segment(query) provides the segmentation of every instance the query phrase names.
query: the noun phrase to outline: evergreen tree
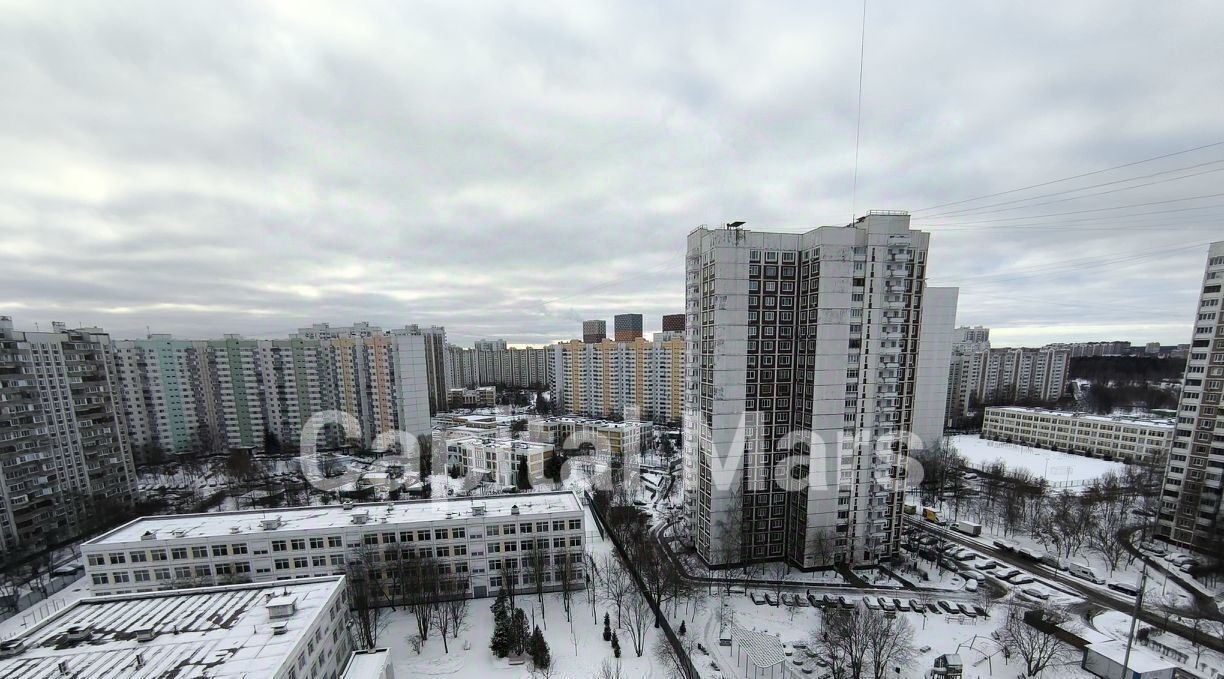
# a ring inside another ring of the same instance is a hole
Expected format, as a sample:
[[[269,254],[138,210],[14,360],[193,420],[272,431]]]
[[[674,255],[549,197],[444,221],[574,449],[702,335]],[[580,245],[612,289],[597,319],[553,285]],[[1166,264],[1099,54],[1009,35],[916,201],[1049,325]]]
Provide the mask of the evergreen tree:
[[[529,625],[525,612],[520,608],[516,608],[509,622],[509,637],[511,644],[511,651],[516,655],[521,655],[527,650],[531,635],[530,636]]]
[[[264,453],[271,456],[279,455],[281,451],[281,445],[279,440],[275,433],[269,429],[265,429],[263,440]]]
[[[503,658],[508,655],[513,645],[511,637],[508,596],[507,590],[502,588],[491,607],[494,619],[494,628],[490,648],[497,658]]]
[[[605,613],[604,622],[603,639],[606,641],[610,641],[612,634],[610,626],[610,617],[608,613]]]
[[[534,666],[539,669],[547,669],[551,663],[550,649],[542,633],[538,627],[535,627],[531,637],[529,654],[530,654]]]
[[[519,489],[524,490],[530,490],[532,487],[529,476],[529,472],[528,463],[526,457],[520,457],[517,473],[517,480],[516,484]]]
[[[684,620],[682,620],[678,630],[678,635],[682,636],[686,634],[686,626]]]
[[[618,638],[615,631],[612,634],[612,648],[615,658],[621,658],[621,650]]]

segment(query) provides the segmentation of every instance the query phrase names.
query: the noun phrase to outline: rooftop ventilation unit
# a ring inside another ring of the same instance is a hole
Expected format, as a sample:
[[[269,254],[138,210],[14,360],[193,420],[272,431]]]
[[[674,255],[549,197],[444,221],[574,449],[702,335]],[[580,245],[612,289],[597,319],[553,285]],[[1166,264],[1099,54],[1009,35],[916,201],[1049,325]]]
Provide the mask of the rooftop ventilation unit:
[[[265,606],[270,618],[275,619],[285,618],[293,616],[296,611],[296,597],[287,594],[283,594],[268,600]]]
[[[343,501],[341,507],[342,505],[342,510],[352,510],[355,504],[351,501]]]
[[[368,521],[369,517],[368,513],[364,512],[360,512],[352,514],[352,523],[359,525],[364,524]]]
[[[135,630],[135,637],[138,642],[145,642],[151,641],[157,636],[153,627],[148,627]]]
[[[271,518],[266,518],[261,521],[262,528],[265,530],[274,530],[280,527],[282,524],[282,519],[278,516]]]
[[[72,642],[79,642],[88,640],[93,632],[91,626],[78,625],[68,627],[65,631],[65,640]]]
[[[152,530],[148,530],[141,535],[141,540],[151,540],[156,539],[156,532]]]
[[[519,515],[520,511],[518,506],[519,505],[516,504],[512,505],[512,506],[510,511],[511,515]]]
[[[283,622],[272,623],[270,626],[273,635],[283,635],[287,633],[288,629],[288,622]]]
[[[17,639],[10,639],[0,642],[0,658],[7,658],[19,655],[24,651],[24,641]]]
[[[179,538],[186,536],[186,530],[179,528],[171,530],[171,532],[174,537]]]
[[[235,526],[231,526],[230,531],[231,534],[239,534],[241,531],[241,527],[237,525],[233,525]]]

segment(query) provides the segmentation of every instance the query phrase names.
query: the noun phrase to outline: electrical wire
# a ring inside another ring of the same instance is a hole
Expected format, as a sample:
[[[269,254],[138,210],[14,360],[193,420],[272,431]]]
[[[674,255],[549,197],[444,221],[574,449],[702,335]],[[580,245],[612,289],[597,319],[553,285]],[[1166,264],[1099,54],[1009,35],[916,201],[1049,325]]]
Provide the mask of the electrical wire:
[[[1100,174],[1111,171],[1190,153],[1209,148],[1224,146],[1224,141],[1218,141],[1175,152],[1160,155],[1136,161],[1039,183],[1007,190],[929,206],[912,210],[911,213],[921,212],[947,206],[956,205],[1019,192],[1081,178]]]

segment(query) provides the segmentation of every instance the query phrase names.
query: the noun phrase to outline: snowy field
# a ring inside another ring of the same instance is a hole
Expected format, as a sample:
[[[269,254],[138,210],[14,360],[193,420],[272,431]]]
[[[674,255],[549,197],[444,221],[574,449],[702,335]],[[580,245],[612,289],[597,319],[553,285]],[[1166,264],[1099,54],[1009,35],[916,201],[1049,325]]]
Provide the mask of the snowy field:
[[[1111,471],[1121,473],[1125,468],[1125,464],[1027,446],[982,439],[975,435],[955,435],[949,438],[957,452],[965,458],[970,466],[981,469],[996,461],[1002,461],[1010,470],[1025,469],[1035,476],[1048,479],[1053,487],[1068,485],[1079,486],[1096,479]]]

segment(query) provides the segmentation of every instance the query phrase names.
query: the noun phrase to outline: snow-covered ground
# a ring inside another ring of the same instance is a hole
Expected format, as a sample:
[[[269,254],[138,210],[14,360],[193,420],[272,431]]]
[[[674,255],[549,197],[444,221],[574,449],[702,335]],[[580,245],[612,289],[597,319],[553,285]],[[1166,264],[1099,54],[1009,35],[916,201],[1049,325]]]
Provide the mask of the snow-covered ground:
[[[1125,468],[1125,464],[1022,445],[982,439],[975,435],[956,435],[949,438],[950,442],[957,452],[965,458],[970,466],[981,469],[996,461],[1002,461],[1010,470],[1025,469],[1037,477],[1048,479],[1052,487],[1079,486],[1096,479],[1111,471],[1121,473]]]
[[[1200,676],[1214,677],[1213,671],[1224,675],[1224,655],[1205,648],[1201,648],[1180,637],[1153,629],[1150,639],[1155,643],[1145,645],[1137,644],[1135,648],[1144,648],[1148,652],[1170,661],[1176,662],[1184,668]],[[1119,640],[1127,639],[1132,619],[1131,615],[1115,611],[1108,611],[1093,618],[1091,625],[1098,631]],[[1222,623],[1203,623],[1203,631],[1219,636],[1224,630]],[[1184,658],[1168,652],[1168,649],[1185,654]],[[1193,621],[1181,620],[1186,624],[1193,625]],[[1139,628],[1148,626],[1144,623],[1140,623]]]

